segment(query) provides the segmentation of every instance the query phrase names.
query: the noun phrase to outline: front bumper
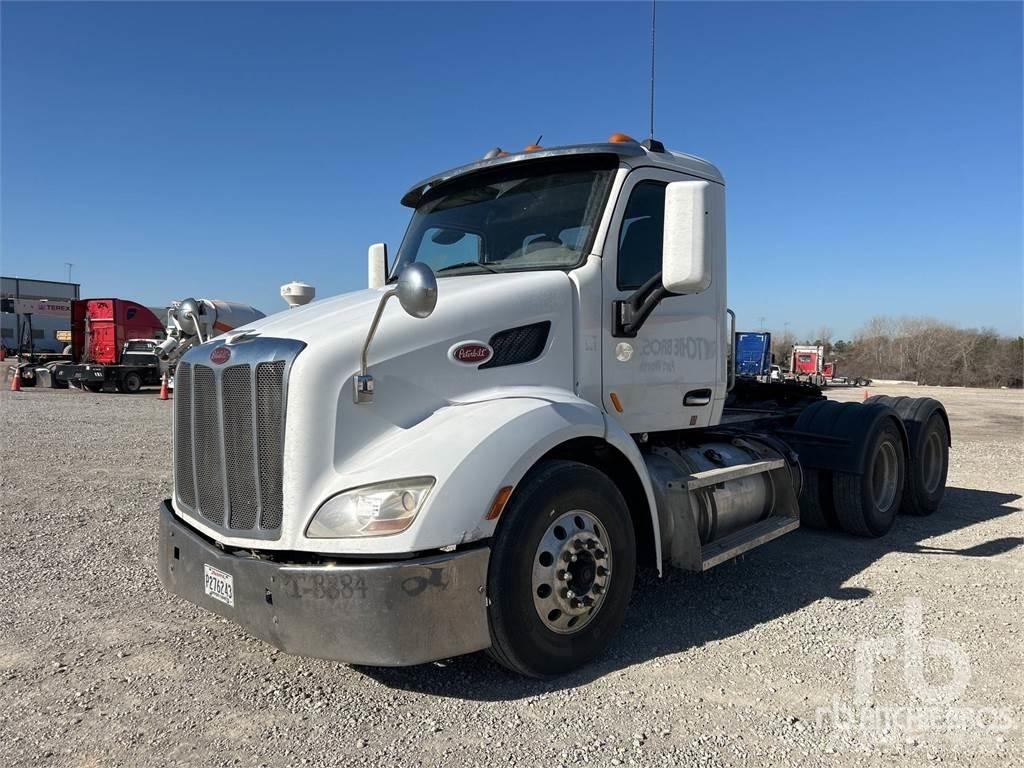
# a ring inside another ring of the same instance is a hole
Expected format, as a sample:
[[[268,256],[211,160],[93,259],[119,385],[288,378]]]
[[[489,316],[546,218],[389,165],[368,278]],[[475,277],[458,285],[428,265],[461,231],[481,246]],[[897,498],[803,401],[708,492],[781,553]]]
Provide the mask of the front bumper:
[[[243,626],[248,632],[289,653],[373,666],[406,666],[481,650],[490,646],[485,589],[490,550],[485,547],[431,557],[381,563],[351,564],[285,564],[222,551],[176,517],[167,499],[160,504],[159,569],[161,581],[170,592]],[[231,575],[233,582],[233,607],[205,594],[205,564]]]

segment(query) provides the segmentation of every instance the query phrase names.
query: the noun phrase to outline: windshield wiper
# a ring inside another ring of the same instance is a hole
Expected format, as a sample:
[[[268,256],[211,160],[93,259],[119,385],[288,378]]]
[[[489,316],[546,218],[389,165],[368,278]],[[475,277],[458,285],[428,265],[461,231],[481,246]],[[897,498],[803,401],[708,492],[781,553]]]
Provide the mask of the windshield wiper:
[[[498,273],[499,271],[488,265],[481,262],[473,261],[466,261],[447,266],[437,270],[438,275],[446,271],[461,268],[474,267],[478,267],[492,273]]]

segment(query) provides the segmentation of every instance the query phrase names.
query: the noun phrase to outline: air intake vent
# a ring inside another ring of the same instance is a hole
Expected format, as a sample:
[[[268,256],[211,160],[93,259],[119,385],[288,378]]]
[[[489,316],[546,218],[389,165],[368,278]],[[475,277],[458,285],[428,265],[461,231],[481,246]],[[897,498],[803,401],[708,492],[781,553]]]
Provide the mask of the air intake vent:
[[[544,352],[551,325],[550,320],[500,331],[492,336],[489,343],[493,350],[492,358],[479,366],[480,370],[524,363],[538,358]]]

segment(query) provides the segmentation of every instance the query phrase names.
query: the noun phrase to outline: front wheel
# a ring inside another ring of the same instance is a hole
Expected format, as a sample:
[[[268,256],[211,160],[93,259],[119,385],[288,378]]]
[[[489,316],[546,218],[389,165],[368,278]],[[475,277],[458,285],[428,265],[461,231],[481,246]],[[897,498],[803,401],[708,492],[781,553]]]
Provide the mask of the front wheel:
[[[547,461],[538,465],[522,482],[504,512],[493,545],[488,577],[489,615],[492,642],[491,655],[503,665],[523,675],[540,678],[564,674],[588,662],[602,652],[622,624],[634,582],[636,565],[635,536],[627,506],[617,487],[605,474],[588,465],[570,461]]]

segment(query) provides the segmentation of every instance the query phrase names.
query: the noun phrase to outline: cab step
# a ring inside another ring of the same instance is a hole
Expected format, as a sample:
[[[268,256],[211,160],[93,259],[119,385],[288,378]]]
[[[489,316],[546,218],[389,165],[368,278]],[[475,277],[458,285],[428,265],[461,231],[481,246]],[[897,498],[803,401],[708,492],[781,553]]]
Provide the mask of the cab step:
[[[701,548],[701,570],[706,571],[713,567],[794,530],[799,527],[799,518],[778,516],[774,515],[724,537]]]

